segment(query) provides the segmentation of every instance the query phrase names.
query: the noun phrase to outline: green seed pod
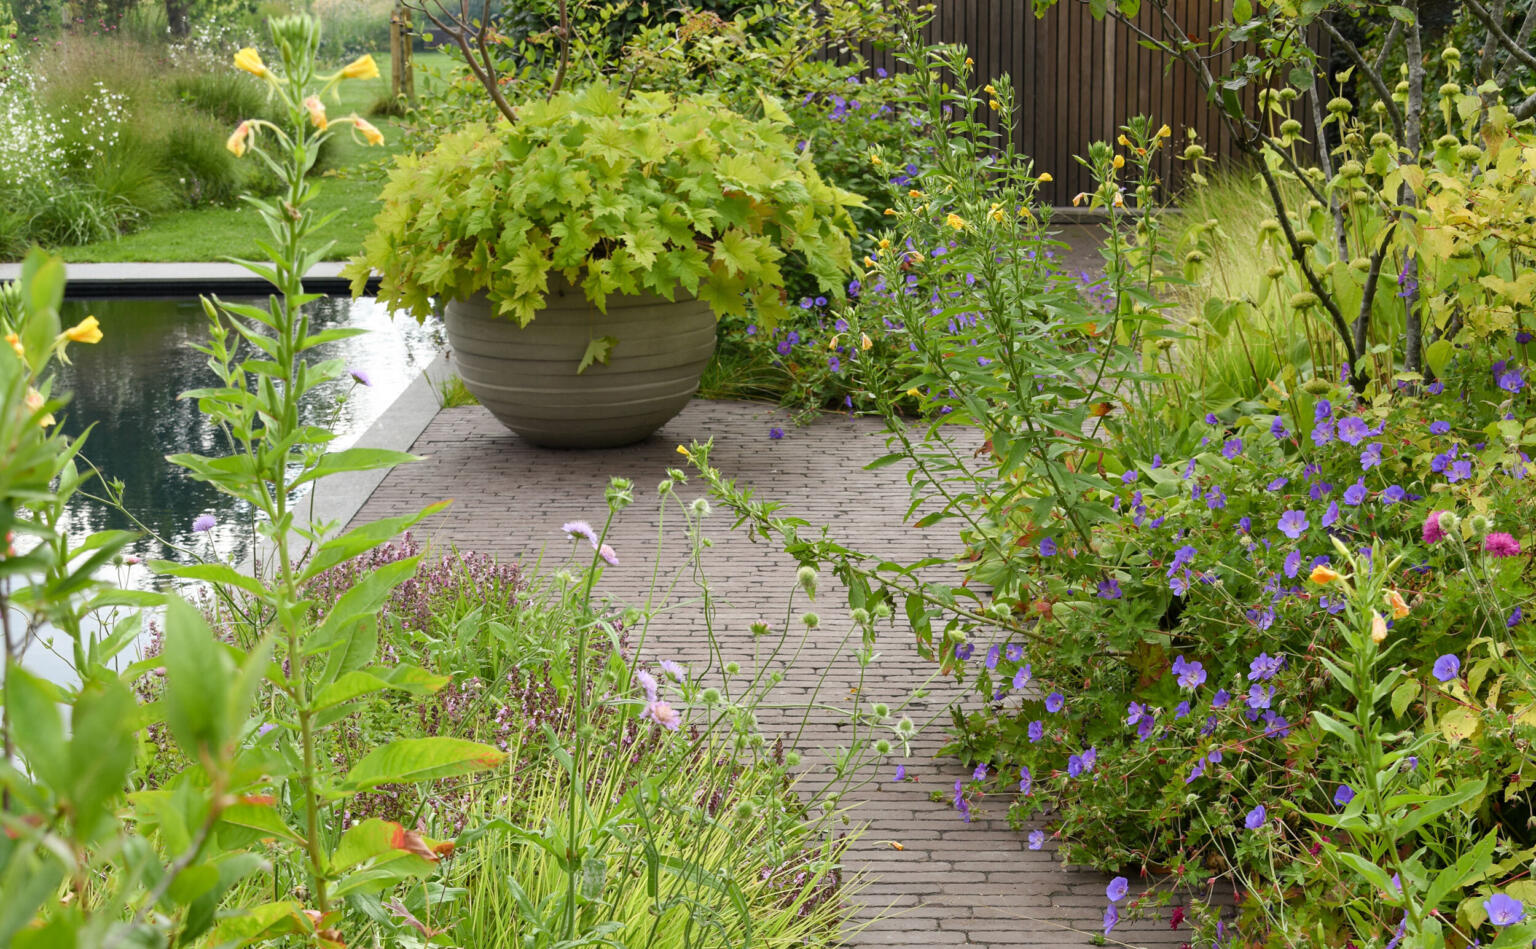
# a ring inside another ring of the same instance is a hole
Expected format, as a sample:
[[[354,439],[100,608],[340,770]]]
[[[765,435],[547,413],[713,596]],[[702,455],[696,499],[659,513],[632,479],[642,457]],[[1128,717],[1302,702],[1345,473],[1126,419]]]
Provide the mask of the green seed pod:
[[[1301,122],[1295,119],[1287,119],[1280,124],[1280,131],[1283,136],[1292,137],[1300,135],[1302,131],[1303,127]]]
[[[1461,86],[1454,82],[1448,82],[1443,84],[1439,88],[1439,94],[1443,97],[1448,97],[1460,94],[1461,90]]]
[[[1193,264],[1197,264],[1202,262],[1206,259],[1206,255],[1202,252],[1198,250],[1190,250],[1185,256],[1186,263]]]
[[[1288,103],[1295,100],[1299,94],[1296,89],[1290,87],[1286,87],[1279,90],[1279,100],[1283,103]]]
[[[1474,145],[1463,145],[1457,152],[1458,159],[1464,162],[1471,163],[1477,163],[1483,158],[1483,150]]]
[[[882,738],[875,741],[873,747],[876,753],[883,756],[891,754],[892,750],[892,745],[890,741]]]
[[[1388,134],[1384,132],[1377,132],[1372,135],[1370,139],[1370,143],[1373,147],[1390,149],[1394,147],[1395,143],[1392,137]]]
[[[1342,97],[1333,97],[1326,105],[1327,112],[1337,115],[1342,115],[1350,113],[1353,109],[1353,105],[1349,100]]]
[[[1371,264],[1370,257],[1360,256],[1351,260],[1349,265],[1351,269],[1358,272],[1365,273],[1369,271]]]
[[[1331,383],[1324,379],[1314,377],[1303,383],[1299,388],[1311,395],[1321,395],[1329,392],[1332,388]]]
[[[1268,268],[1265,275],[1271,280],[1278,280],[1286,273],[1285,268],[1277,265]]]
[[[1259,232],[1261,236],[1268,236],[1277,233],[1281,230],[1280,223],[1275,219],[1269,218],[1262,221],[1259,226]]]
[[[814,629],[819,626],[819,616],[813,612],[808,612],[802,615],[801,619],[803,623],[807,628]]]
[[[1441,53],[1441,58],[1442,62],[1452,65],[1459,63],[1461,58],[1461,54],[1458,48],[1454,46],[1449,46]]]
[[[1296,239],[1297,243],[1304,247],[1314,246],[1318,241],[1317,236],[1309,230],[1301,230],[1296,233]]]
[[[867,626],[870,622],[871,618],[870,614],[866,609],[860,608],[856,608],[851,611],[851,616],[855,624],[861,626]]]
[[[1310,291],[1301,291],[1292,295],[1289,302],[1292,309],[1303,311],[1315,307],[1319,304],[1318,296]]]
[[[1436,139],[1434,143],[1437,148],[1448,150],[1458,148],[1461,144],[1459,139],[1454,135],[1449,133]]]
[[[1357,149],[1363,148],[1365,143],[1364,137],[1357,131],[1351,130],[1343,139],[1345,143],[1352,148]]]
[[[797,583],[812,600],[816,597],[818,574],[814,567],[807,565],[800,567],[797,573]]]
[[[703,690],[700,694],[701,701],[706,705],[712,705],[719,704],[722,698],[721,692],[716,687],[710,687]]]
[[[1191,144],[1185,147],[1183,155],[1184,159],[1188,161],[1195,161],[1205,157],[1205,151],[1202,146],[1195,144]]]
[[[785,764],[789,767],[795,767],[801,762],[801,757],[799,753],[794,751],[790,751],[785,753]]]
[[[1364,172],[1363,165],[1357,161],[1347,161],[1340,166],[1339,173],[1340,177],[1347,181],[1358,179],[1362,177]]]

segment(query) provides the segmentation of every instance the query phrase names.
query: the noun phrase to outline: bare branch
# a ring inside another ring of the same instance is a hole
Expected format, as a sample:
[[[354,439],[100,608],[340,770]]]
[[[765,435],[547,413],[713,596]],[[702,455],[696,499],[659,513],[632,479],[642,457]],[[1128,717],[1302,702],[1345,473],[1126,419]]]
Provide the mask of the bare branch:
[[[1391,50],[1402,36],[1403,28],[1401,21],[1394,20],[1392,26],[1383,42],[1376,59],[1372,65],[1370,71],[1379,75],[1385,65]]]
[[[1506,73],[1510,71],[1513,62],[1518,61],[1536,70],[1536,57],[1522,45],[1528,41],[1532,28],[1536,26],[1536,5],[1529,11],[1521,28],[1519,39],[1512,38],[1507,34],[1489,11],[1477,0],[1465,0],[1467,8],[1487,27],[1490,39],[1497,39],[1509,53],[1511,57],[1500,74],[1500,85],[1506,81]]]
[[[1536,31],[1536,4],[1527,9],[1526,16],[1515,38],[1515,45],[1522,49],[1527,49],[1530,45],[1533,35]],[[1496,78],[1501,86],[1509,82],[1513,75],[1515,59],[1506,59]]]
[[[497,109],[510,122],[516,122],[516,112],[502,92],[497,82],[494,64],[489,52],[489,16],[482,16],[480,28],[473,27],[469,11],[469,0],[461,0],[460,9],[457,15],[449,11],[442,0],[435,0],[440,16],[431,9],[424,0],[413,3],[408,0],[404,4],[407,8],[420,12],[430,20],[436,28],[451,38],[463,54],[470,71],[490,96]],[[484,13],[489,13],[489,0],[485,1]],[[477,61],[476,52],[482,55]]]
[[[1494,37],[1490,34],[1486,36],[1476,72],[1477,77],[1484,80],[1491,77],[1493,70],[1496,52],[1498,48]],[[1493,19],[1497,22],[1503,22],[1506,14],[1508,0],[1498,0]]]

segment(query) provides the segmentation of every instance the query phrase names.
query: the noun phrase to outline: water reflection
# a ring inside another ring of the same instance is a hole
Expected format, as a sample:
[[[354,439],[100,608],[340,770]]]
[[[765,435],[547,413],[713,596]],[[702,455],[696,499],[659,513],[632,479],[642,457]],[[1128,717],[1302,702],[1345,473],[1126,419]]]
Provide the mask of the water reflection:
[[[208,320],[197,300],[132,300],[69,301],[62,316],[66,326],[95,314],[105,336],[97,346],[71,345],[72,364],[59,369],[54,389],[73,391],[73,400],[59,419],[65,431],[75,436],[92,426],[83,454],[107,478],[121,480],[124,506],[153,534],[136,542],[129,552],[141,559],[185,559],[173,547],[192,547],[240,563],[249,551],[251,513],[242,505],[167,462],[164,456],[185,450],[217,456],[231,453],[220,432],[200,414],[196,401],[178,398],[183,391],[218,384],[205,356],[191,347],[208,341]],[[346,377],[315,391],[303,408],[305,422],[330,425],[343,436],[332,447],[346,447],[382,413],[443,347],[439,326],[394,318],[373,299],[324,298],[307,307],[314,331],[332,327],[366,328],[371,332],[322,346],[305,354],[312,363],[335,358],[366,372],[373,385],[364,388]],[[82,498],[70,510],[65,526],[75,540],[101,529],[140,529],[115,507]],[[218,525],[206,534],[192,532],[193,521],[204,513],[213,515]],[[265,299],[239,301],[264,305]]]

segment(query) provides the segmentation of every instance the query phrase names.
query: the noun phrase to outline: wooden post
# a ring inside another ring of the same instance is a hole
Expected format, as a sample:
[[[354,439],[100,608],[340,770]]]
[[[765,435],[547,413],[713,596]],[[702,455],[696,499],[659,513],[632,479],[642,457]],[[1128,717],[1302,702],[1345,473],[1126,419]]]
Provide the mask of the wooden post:
[[[413,45],[410,10],[404,5],[403,0],[395,0],[391,17],[390,40],[391,62],[391,89],[392,99],[398,102],[402,96],[413,105],[416,99],[412,59]]]

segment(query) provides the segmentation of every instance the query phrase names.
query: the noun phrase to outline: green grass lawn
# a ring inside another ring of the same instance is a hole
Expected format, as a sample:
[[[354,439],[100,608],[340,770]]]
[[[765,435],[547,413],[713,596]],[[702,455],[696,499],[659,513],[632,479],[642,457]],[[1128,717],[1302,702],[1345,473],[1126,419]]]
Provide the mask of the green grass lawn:
[[[70,262],[216,261],[229,257],[263,257],[254,242],[267,235],[254,208],[243,206],[189,209],[157,216],[143,229],[111,241],[60,248],[59,252]],[[335,241],[328,257],[342,260],[356,251],[369,229],[376,212],[388,156],[406,148],[400,123],[388,117],[371,118],[387,139],[383,148],[365,146],[345,131],[334,137],[330,170],[317,176],[318,194],[312,206],[321,217],[334,212],[336,216],[316,233],[315,242]],[[327,111],[333,118],[353,113],[366,114],[371,106],[386,96],[390,87],[387,56],[380,64],[385,73],[375,80],[340,83],[341,103],[327,101]],[[453,61],[442,53],[419,53],[416,58],[418,70],[425,65],[445,71]],[[419,94],[431,94],[419,71],[417,85]]]

